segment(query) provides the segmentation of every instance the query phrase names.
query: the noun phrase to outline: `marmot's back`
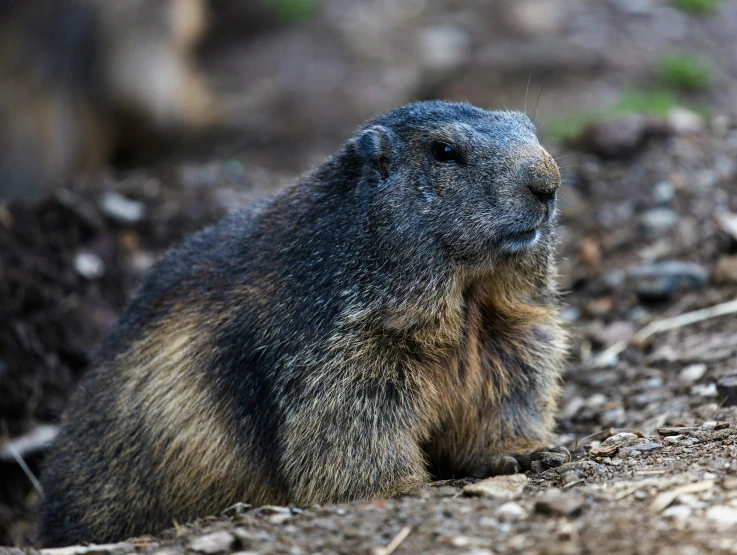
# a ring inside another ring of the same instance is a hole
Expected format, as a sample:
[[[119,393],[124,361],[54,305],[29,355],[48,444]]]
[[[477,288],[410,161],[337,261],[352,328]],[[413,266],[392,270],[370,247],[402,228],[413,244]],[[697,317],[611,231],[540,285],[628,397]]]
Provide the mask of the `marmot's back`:
[[[558,168],[536,141],[532,124],[521,114],[483,111],[464,104],[434,102],[409,105],[369,121],[335,156],[250,214],[238,213],[187,241],[157,264],[72,401],[60,439],[49,455],[43,478],[46,493],[41,528],[45,542],[114,541],[222,510],[236,501],[304,505],[392,495],[407,491],[429,478],[428,465],[459,475],[484,475],[497,468],[510,469],[508,457],[547,442],[553,421],[565,337],[558,324],[552,248]]]

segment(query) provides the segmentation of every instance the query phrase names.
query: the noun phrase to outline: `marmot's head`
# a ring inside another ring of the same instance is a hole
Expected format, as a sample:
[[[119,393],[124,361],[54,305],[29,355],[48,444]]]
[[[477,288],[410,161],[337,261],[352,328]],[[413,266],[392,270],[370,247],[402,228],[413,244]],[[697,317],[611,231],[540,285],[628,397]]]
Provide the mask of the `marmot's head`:
[[[398,230],[421,227],[424,239],[437,242],[454,262],[474,265],[492,260],[501,255],[524,255],[549,243],[556,207],[556,192],[560,184],[559,170],[554,160],[538,142],[533,124],[527,116],[518,112],[485,111],[466,104],[433,101],[406,105],[369,121],[348,145],[365,163],[364,176],[376,190],[369,225],[377,229],[389,227]]]

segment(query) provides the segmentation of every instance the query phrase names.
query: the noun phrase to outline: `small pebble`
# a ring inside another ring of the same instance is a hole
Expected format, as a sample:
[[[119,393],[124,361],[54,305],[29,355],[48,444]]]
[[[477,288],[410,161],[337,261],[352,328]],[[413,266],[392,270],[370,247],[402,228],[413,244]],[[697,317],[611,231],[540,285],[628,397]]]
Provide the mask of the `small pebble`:
[[[737,508],[721,505],[711,507],[707,510],[705,515],[707,519],[719,524],[725,525],[727,526],[737,524]]]
[[[686,520],[690,518],[692,514],[693,510],[689,507],[685,505],[676,505],[667,508],[662,513],[664,517],[669,518],[676,520]]]
[[[509,501],[497,508],[496,513],[500,520],[504,522],[510,522],[526,518],[528,514],[526,510],[522,506],[517,503]]]
[[[714,272],[714,279],[716,283],[724,284],[737,283],[737,256],[721,256],[717,262]]]
[[[100,201],[100,207],[105,214],[113,220],[119,223],[129,224],[133,224],[139,221],[143,218],[145,211],[145,205],[141,202],[129,199],[118,193],[114,192],[105,192]]]
[[[704,267],[696,263],[673,260],[642,263],[630,272],[630,276],[634,283],[635,290],[640,297],[646,300],[662,300],[670,298],[679,293],[704,287],[708,282],[710,276]]]
[[[641,453],[657,451],[663,449],[663,445],[653,442],[645,442],[647,443],[640,444],[636,446],[637,451],[641,452]]]
[[[190,549],[201,553],[212,554],[218,553],[230,550],[235,541],[235,537],[227,531],[219,531],[195,538],[190,543]]]
[[[653,187],[653,196],[656,202],[660,204],[668,204],[673,200],[675,196],[675,192],[673,186],[667,182],[663,181],[656,183]]]
[[[663,207],[659,207],[648,210],[641,215],[640,220],[642,231],[646,238],[653,239],[665,235],[667,232],[676,227],[679,222],[679,215],[670,209]]]
[[[702,378],[705,374],[707,370],[707,365],[702,363],[698,363],[694,364],[691,364],[683,368],[679,374],[679,380],[685,384],[693,384]]]
[[[707,384],[697,384],[693,386],[690,391],[690,394],[694,396],[706,398],[715,397],[719,395],[718,389],[718,385],[714,383]]]
[[[105,265],[101,258],[96,254],[88,252],[79,252],[75,255],[74,262],[74,268],[79,275],[89,280],[99,279],[105,274]]]
[[[582,496],[576,493],[566,493],[548,492],[536,502],[535,507],[537,512],[545,514],[554,515],[573,516],[580,512],[586,503],[586,499]]]
[[[528,478],[523,474],[515,474],[513,475],[492,477],[477,483],[465,486],[463,489],[464,494],[470,496],[479,496],[495,498],[510,498],[515,497],[521,494],[528,482]]]

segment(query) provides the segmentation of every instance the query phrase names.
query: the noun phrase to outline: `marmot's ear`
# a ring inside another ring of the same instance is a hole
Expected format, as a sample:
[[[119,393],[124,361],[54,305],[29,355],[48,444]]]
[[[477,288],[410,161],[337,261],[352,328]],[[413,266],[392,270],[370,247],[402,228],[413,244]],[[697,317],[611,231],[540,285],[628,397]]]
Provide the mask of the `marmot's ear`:
[[[396,157],[396,151],[398,138],[392,130],[386,127],[379,125],[375,125],[364,130],[355,137],[354,142],[356,152],[366,161],[372,164],[381,172],[383,177],[386,177]]]

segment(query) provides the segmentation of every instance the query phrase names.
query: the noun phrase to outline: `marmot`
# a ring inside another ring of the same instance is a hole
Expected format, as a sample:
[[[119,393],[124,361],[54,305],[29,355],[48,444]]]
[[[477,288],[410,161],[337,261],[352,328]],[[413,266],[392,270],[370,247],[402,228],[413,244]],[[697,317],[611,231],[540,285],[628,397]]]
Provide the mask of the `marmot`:
[[[204,0],[56,0],[46,1],[0,0],[0,169],[0,198],[32,197],[80,172],[99,169],[117,149],[130,146],[134,141],[140,149],[140,138],[158,138],[174,129],[196,128],[212,122],[218,104],[192,60],[194,49],[206,28],[207,11]]]
[[[46,459],[41,531],[45,544],[115,541],[221,511],[232,503],[309,505],[390,496],[406,492],[434,476],[487,476],[496,462],[545,444],[551,439],[566,341],[560,320],[554,256],[554,223],[560,175],[555,161],[539,144],[533,122],[520,112],[486,111],[466,104],[433,101],[409,104],[367,121],[335,155],[256,208],[234,213],[175,248],[155,266],[73,398],[59,438]]]

